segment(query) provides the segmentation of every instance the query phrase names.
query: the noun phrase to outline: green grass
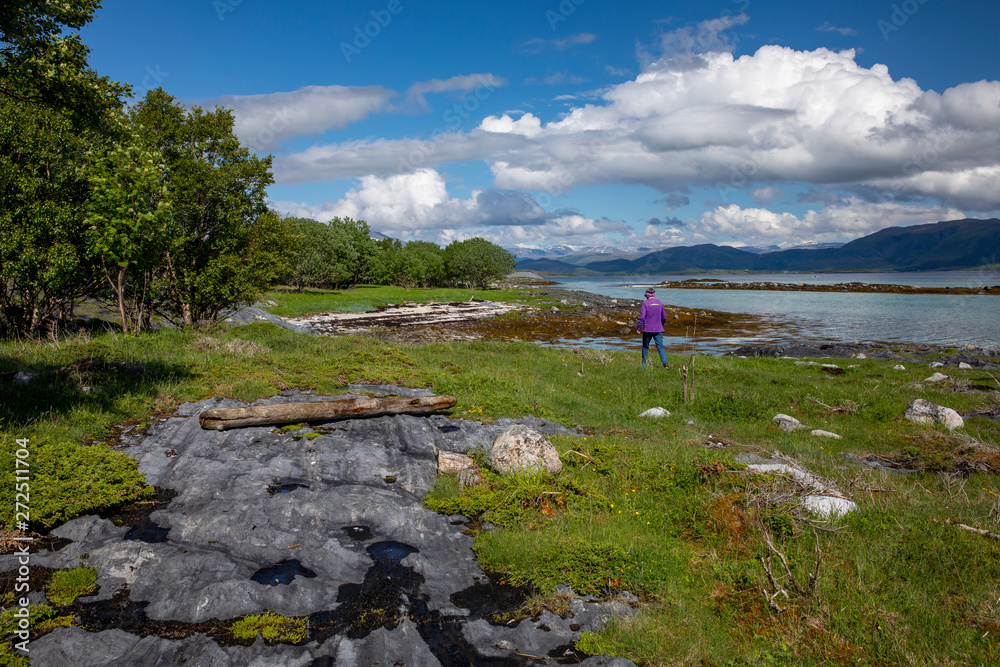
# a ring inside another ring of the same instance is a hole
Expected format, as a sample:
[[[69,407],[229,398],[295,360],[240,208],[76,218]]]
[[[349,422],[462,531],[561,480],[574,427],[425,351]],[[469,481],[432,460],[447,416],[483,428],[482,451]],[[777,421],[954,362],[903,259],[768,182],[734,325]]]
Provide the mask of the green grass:
[[[586,429],[587,436],[552,438],[566,466],[559,475],[500,478],[484,472],[484,484],[460,492],[453,478],[442,477],[425,502],[437,510],[481,517],[499,529],[476,534],[475,551],[481,564],[509,581],[531,585],[543,600],[562,582],[585,594],[635,593],[643,600],[638,615],[581,638],[582,651],[620,654],[644,665],[828,665],[990,664],[1000,662],[1000,542],[957,529],[956,522],[1000,533],[1000,481],[993,475],[948,476],[948,471],[970,459],[1000,469],[1000,426],[993,420],[970,418],[959,435],[911,424],[901,417],[908,403],[919,397],[966,412],[993,408],[997,400],[989,394],[961,393],[946,385],[919,385],[932,371],[909,364],[914,373],[891,370],[895,362],[861,360],[840,376],[780,359],[697,358],[693,401],[684,401],[678,372],[638,368],[638,352],[590,356],[524,343],[468,342],[399,347],[359,338],[303,337],[264,323],[229,329],[163,332],[135,337],[106,335],[40,343],[0,343],[0,374],[26,369],[39,375],[33,384],[0,383],[1,467],[13,471],[17,437],[30,439],[32,525],[45,527],[117,502],[130,502],[148,494],[132,460],[106,446],[122,423],[140,431],[181,402],[214,395],[250,400],[298,387],[337,394],[345,382],[397,382],[457,397],[450,416],[488,421],[531,414]],[[835,483],[858,503],[859,511],[814,533],[793,504],[780,499],[794,487],[778,478],[747,474],[733,457],[748,450],[764,455],[776,450]],[[815,565],[817,540],[823,555],[815,591],[776,598],[781,612],[770,607],[762,590],[773,591],[759,560],[769,554],[765,536],[781,551],[801,588]],[[879,454],[925,471],[909,476],[892,476],[847,463],[842,454]],[[778,411],[843,436],[843,441],[814,438],[807,432],[783,433],[770,422]],[[0,478],[0,518],[9,526],[16,493],[11,475]],[[657,405],[672,412],[666,420],[639,419],[639,413]],[[983,371],[940,369],[959,380],[981,380]],[[374,289],[371,298],[402,301],[398,295]],[[709,435],[725,449],[707,449]]]

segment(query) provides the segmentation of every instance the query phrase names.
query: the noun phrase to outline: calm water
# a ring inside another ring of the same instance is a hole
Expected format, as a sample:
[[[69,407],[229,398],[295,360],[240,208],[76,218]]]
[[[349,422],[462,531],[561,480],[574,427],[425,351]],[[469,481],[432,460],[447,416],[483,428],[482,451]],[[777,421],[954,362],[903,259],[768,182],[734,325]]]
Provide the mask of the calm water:
[[[657,295],[665,304],[683,307],[765,315],[794,320],[802,326],[801,331],[789,332],[787,342],[801,340],[803,336],[848,341],[912,342],[951,346],[975,345],[993,349],[1000,348],[1000,296],[897,295],[889,294],[670,289],[658,288]],[[734,282],[771,282],[811,284],[853,282],[911,285],[927,287],[976,287],[1000,285],[1000,271],[956,272],[815,274],[695,275],[663,274],[603,277],[559,277],[560,287],[621,298],[642,299],[645,285],[691,278],[713,278]],[[738,345],[752,340],[731,339],[729,345]]]

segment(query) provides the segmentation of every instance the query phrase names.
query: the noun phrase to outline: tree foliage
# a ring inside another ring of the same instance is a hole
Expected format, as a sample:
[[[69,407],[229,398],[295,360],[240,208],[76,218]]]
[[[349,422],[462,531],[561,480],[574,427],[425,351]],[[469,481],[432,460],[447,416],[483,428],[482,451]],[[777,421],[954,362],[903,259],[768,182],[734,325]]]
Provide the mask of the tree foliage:
[[[76,131],[67,111],[20,103],[0,95],[0,282],[0,329],[5,334],[31,335],[57,325],[72,312],[74,303],[92,291],[99,282],[93,255],[88,246],[83,212],[88,196],[86,181],[79,169],[96,137]]]
[[[449,276],[454,281],[485,289],[494,281],[503,277],[514,268],[516,260],[509,251],[481,237],[476,237],[463,241],[454,241],[445,248],[444,254]]]
[[[123,332],[138,331],[149,326],[160,284],[158,273],[167,242],[167,228],[172,208],[166,183],[167,169],[160,152],[152,147],[142,145],[134,133],[125,131],[117,144],[93,152],[85,168],[91,189],[87,207],[87,238],[90,249],[97,257],[103,277],[114,295]]]
[[[167,245],[163,257],[164,267],[165,311],[177,324],[190,325],[201,320],[216,318],[221,310],[251,300],[285,273],[295,247],[293,226],[268,210],[264,199],[266,186],[272,182],[270,157],[258,158],[241,145],[233,132],[234,119],[230,110],[220,108],[207,112],[196,106],[186,112],[168,93],[159,88],[148,92],[130,113],[138,137],[161,153],[167,166],[167,186],[174,208],[167,229]]]

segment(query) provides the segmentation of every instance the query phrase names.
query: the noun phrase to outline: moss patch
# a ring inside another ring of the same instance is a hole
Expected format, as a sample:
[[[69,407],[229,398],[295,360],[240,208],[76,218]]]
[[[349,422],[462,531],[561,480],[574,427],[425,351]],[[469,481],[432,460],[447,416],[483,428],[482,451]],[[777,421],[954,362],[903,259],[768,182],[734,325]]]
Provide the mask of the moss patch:
[[[235,639],[242,640],[253,640],[259,633],[267,642],[299,643],[305,639],[307,622],[307,618],[290,618],[269,612],[246,617],[233,623],[229,630]]]
[[[69,570],[62,570],[54,572],[46,594],[49,601],[58,606],[67,606],[72,604],[78,597],[92,593],[96,587],[97,573],[95,568],[86,567]]]

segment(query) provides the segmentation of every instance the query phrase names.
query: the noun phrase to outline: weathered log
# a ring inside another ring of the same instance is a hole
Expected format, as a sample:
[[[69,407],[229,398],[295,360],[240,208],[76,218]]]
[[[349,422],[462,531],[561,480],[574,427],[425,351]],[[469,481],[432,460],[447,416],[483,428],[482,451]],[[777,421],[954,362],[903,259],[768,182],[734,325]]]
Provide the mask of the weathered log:
[[[398,414],[424,414],[455,406],[457,401],[454,397],[441,395],[422,397],[360,398],[310,402],[252,406],[237,408],[214,408],[203,411],[200,416],[200,423],[203,429],[220,430],[251,426],[273,425],[355,418],[364,418]]]

